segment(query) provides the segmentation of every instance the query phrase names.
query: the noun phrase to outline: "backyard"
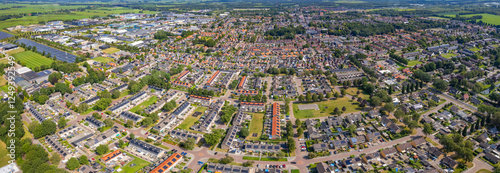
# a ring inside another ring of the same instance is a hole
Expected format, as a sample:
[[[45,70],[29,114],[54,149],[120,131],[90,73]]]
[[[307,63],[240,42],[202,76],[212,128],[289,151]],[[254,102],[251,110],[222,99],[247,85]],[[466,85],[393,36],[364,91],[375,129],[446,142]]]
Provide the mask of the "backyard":
[[[209,108],[200,106],[195,109],[193,114],[186,117],[186,118],[181,124],[177,126],[177,128],[185,130],[196,133],[200,133],[202,132],[195,131],[190,129],[195,123],[196,122],[204,115],[204,112]],[[201,112],[202,114],[195,117],[191,116],[196,112]]]
[[[338,98],[335,100],[330,100],[318,102],[308,103],[294,103],[293,105],[293,109],[295,118],[301,119],[310,118],[323,117],[335,115],[333,113],[336,107],[340,109],[345,106],[347,110],[342,113],[349,113],[356,112],[361,110],[357,101],[351,101],[350,97],[340,97],[342,98]],[[319,110],[311,110],[313,109],[305,110],[299,110],[298,105],[302,105],[300,104],[318,104]]]
[[[249,140],[259,140],[262,133],[264,118],[264,113],[252,113],[252,119],[250,125],[249,132],[250,132],[248,137],[246,138]],[[254,133],[258,134],[255,137],[251,135],[255,134]]]
[[[136,106],[131,109],[130,108],[130,112],[134,112],[135,113],[146,108],[150,105],[154,104],[158,99],[157,96],[152,96],[154,97],[151,97],[147,100]]]
[[[134,173],[145,167],[149,165],[150,163],[146,161],[128,153],[127,154],[127,155],[135,158],[135,159],[125,165],[126,166],[121,167],[125,173]],[[134,166],[131,166],[132,165]]]
[[[107,57],[98,57],[91,60],[99,62],[103,63],[106,63],[111,61],[114,59]]]

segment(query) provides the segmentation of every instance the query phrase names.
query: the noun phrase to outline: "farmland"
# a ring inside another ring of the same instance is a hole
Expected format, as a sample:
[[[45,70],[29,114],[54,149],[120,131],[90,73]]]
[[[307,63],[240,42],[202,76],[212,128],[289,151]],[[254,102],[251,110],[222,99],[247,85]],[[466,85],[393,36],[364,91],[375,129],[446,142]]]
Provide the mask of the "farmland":
[[[50,66],[53,61],[54,60],[45,57],[37,53],[30,51],[25,51],[12,55],[14,56],[16,60],[20,61],[22,64],[26,64],[26,67],[33,69],[35,67],[39,67],[43,65]]]

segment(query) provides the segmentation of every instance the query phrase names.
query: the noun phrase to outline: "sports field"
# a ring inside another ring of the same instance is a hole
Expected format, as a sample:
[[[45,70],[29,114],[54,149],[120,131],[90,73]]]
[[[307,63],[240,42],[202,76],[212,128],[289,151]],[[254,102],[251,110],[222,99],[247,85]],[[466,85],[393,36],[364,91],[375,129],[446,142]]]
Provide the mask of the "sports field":
[[[13,55],[14,58],[15,56],[16,61],[18,60],[22,62],[23,64],[25,63],[27,68],[33,69],[34,67],[38,67],[42,65],[45,65],[50,66],[53,61],[54,60],[45,57],[37,53],[30,51],[25,51]]]

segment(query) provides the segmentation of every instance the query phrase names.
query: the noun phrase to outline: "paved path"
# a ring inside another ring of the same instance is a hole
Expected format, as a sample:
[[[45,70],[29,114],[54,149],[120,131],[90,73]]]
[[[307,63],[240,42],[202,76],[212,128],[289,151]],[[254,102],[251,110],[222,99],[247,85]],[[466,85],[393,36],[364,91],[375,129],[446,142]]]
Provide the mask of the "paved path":
[[[474,165],[473,167],[465,171],[464,173],[475,173],[481,169],[486,169],[493,172],[494,168],[494,167],[482,160],[478,157],[484,156],[484,153],[482,153],[475,157],[473,161]]]

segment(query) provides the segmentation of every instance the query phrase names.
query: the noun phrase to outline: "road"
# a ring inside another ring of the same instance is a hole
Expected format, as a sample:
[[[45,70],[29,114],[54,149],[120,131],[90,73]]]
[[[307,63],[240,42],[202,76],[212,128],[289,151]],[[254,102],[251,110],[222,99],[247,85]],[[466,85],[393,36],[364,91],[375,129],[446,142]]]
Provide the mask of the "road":
[[[482,154],[477,154],[479,155],[475,157],[473,161],[474,165],[473,167],[465,171],[464,173],[475,173],[481,169],[486,169],[493,172],[494,167],[487,163],[481,160],[479,157],[484,156],[484,153],[480,153]]]

